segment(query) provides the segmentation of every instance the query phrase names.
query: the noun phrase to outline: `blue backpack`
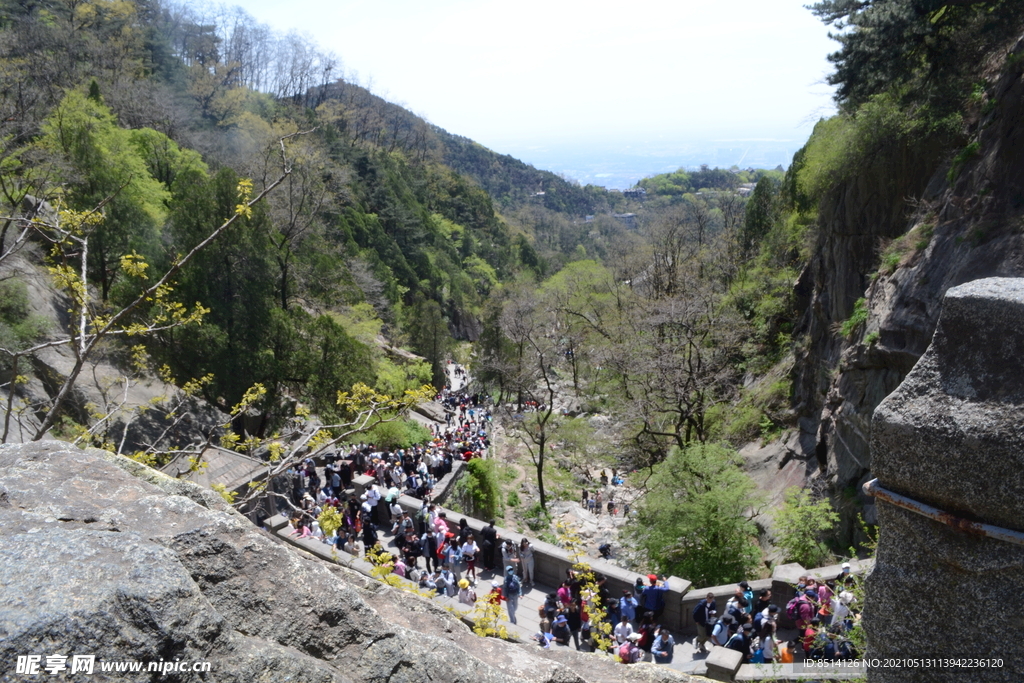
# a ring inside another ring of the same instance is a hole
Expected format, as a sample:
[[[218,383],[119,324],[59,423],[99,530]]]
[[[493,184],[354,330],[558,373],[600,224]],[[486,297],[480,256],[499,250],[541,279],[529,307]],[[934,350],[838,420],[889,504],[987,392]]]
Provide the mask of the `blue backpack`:
[[[518,596],[521,592],[521,583],[517,576],[513,575],[506,579],[505,584],[505,592],[507,596]]]

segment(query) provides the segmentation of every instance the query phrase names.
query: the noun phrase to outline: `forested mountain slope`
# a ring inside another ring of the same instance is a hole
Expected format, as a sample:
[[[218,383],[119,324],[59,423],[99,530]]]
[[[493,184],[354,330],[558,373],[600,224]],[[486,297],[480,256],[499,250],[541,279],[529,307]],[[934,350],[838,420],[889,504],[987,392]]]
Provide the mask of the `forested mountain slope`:
[[[523,236],[517,244],[483,188],[442,163],[438,136],[426,122],[337,77],[337,59],[294,35],[277,35],[238,10],[209,10],[158,2],[58,2],[0,6],[2,37],[0,187],[4,215],[15,217],[26,203],[70,211],[87,222],[60,239],[63,214],[51,213],[47,230],[21,232],[24,224],[7,219],[0,236],[5,268],[25,257],[41,266],[67,268],[75,279],[84,252],[87,317],[96,328],[135,297],[151,275],[164,272],[200,243],[246,199],[283,180],[264,200],[236,217],[232,233],[212,243],[174,277],[173,298],[201,312],[202,324],[162,329],[144,339],[147,365],[179,383],[202,378],[200,395],[225,411],[257,382],[269,389],[259,429],[271,429],[298,401],[330,414],[335,390],[361,380],[393,393],[441,375],[440,363],[456,338],[473,339],[480,333],[479,316],[490,290],[523,269],[520,251],[531,247]],[[20,280],[4,270],[3,346],[15,351],[61,336],[62,330],[36,323]],[[17,401],[24,414],[45,415],[48,388],[26,378]],[[380,351],[378,336],[426,355],[429,368],[401,361]],[[27,357],[3,359],[6,377],[27,371]],[[114,343],[103,354],[120,364],[127,363],[127,347]],[[139,325],[155,308],[148,304],[133,312]],[[88,235],[88,249],[67,246]],[[59,249],[47,255],[47,241],[57,241]]]

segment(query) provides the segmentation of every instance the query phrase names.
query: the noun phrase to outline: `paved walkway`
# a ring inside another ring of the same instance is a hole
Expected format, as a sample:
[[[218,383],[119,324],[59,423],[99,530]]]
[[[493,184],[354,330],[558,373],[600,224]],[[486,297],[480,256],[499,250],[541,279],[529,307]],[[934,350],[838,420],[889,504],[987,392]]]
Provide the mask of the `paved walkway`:
[[[502,612],[507,630],[528,643],[540,629],[539,609],[544,605],[547,595],[555,593],[557,587],[540,584],[534,584],[530,586],[524,586],[519,601],[516,615],[517,624],[507,623],[507,606],[503,606]],[[677,636],[673,662],[667,666],[685,672],[691,672],[701,665],[706,655],[694,651],[693,638],[682,640]],[[503,582],[503,570],[499,568],[496,573],[478,568],[476,590],[478,599],[483,599],[490,590],[495,579]],[[461,391],[468,383],[468,377],[457,377],[454,371],[457,365],[453,363],[446,366],[446,373],[453,392]],[[378,531],[382,545],[390,552],[398,554],[395,540],[388,527]],[[464,563],[457,567],[452,568],[458,579],[463,578],[465,567]],[[564,646],[552,643],[551,648],[566,647],[573,647],[573,645]],[[423,569],[424,561],[419,559],[419,568]],[[525,477],[525,472],[517,466],[521,476]],[[513,539],[518,541],[521,537]]]

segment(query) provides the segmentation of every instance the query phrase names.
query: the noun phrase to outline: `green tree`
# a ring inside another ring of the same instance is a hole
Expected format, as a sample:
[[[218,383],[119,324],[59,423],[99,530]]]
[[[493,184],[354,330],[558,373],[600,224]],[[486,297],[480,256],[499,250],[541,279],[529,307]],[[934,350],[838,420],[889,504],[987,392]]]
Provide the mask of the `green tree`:
[[[501,511],[501,488],[499,484],[496,461],[488,459],[476,458],[469,461],[466,465],[466,474],[459,484],[472,507],[472,514],[481,519],[490,519],[496,517]]]
[[[781,214],[781,207],[779,199],[780,188],[781,182],[765,175],[758,181],[747,205],[740,247],[742,256],[747,259],[756,253],[758,245],[779,219]]]
[[[152,177],[136,142],[138,133],[120,128],[108,108],[74,89],[68,93],[44,124],[41,146],[64,156],[69,165],[62,179],[67,185],[67,199],[72,209],[90,211],[102,205],[105,218],[91,236],[88,253],[90,278],[99,283],[102,301],[106,301],[119,274],[121,257],[133,251],[152,257],[157,253],[160,228],[166,217],[166,204],[171,197],[163,184]]]
[[[987,51],[1017,31],[1024,12],[1024,5],[1016,0],[995,0],[987,2],[970,2],[962,0],[822,0],[809,7],[824,23],[832,25],[839,30],[830,36],[839,43],[840,49],[828,58],[837,68],[827,81],[837,86],[835,98],[839,104],[854,108],[882,91],[904,85],[914,85],[908,91],[917,100],[947,100],[946,104],[958,104],[965,94],[963,78],[977,69]]]
[[[787,561],[799,563],[806,567],[822,566],[831,560],[832,555],[823,541],[823,537],[832,530],[840,517],[833,509],[828,499],[824,499],[814,502],[809,491],[793,487],[786,491],[783,505],[774,515],[777,545],[785,551]]]
[[[756,541],[757,530],[751,518],[753,509],[762,504],[754,483],[739,467],[740,459],[736,453],[725,446],[699,443],[684,449],[673,448],[665,461],[656,466],[647,487],[648,492],[637,506],[635,516],[627,528],[627,537],[646,553],[648,559],[658,573],[672,574],[686,578],[698,585],[717,585],[739,581],[757,567],[761,559],[761,551]]]
[[[420,299],[412,308],[408,326],[413,350],[423,356],[431,366],[433,384],[438,391],[445,386],[445,361],[452,344],[452,338],[440,306],[437,302],[431,299]]]

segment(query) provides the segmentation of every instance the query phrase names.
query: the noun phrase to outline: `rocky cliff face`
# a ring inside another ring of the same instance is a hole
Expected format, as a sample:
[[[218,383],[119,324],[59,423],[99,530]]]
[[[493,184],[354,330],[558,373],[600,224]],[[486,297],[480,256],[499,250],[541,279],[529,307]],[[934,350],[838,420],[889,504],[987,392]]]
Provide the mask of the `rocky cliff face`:
[[[816,452],[833,491],[856,495],[872,469],[869,445],[872,414],[882,399],[896,388],[928,346],[942,307],[942,297],[949,288],[983,277],[1024,275],[1024,163],[1018,153],[1024,146],[1024,85],[1022,65],[1000,54],[991,66],[990,111],[972,123],[972,146],[961,154],[951,174],[956,150],[941,155],[937,149],[892,149],[870,169],[837,189],[823,202],[816,256],[800,281],[810,292],[801,330],[806,334],[806,354],[798,360],[795,393],[799,415],[819,422]],[[842,339],[836,328],[851,315],[856,299],[866,297],[870,316],[853,339]],[[871,277],[879,268],[879,253],[887,240],[903,236],[896,269]],[[873,513],[870,500],[860,497],[870,520]],[[1011,52],[1024,49],[1023,40]]]
[[[56,442],[0,446],[0,669],[0,681],[24,680],[14,672],[17,656],[38,655],[94,655],[97,661],[163,661],[210,662],[210,673],[169,673],[161,681],[390,681],[498,682],[683,681],[687,678],[655,665],[623,666],[602,657],[563,651],[549,651],[475,636],[461,622],[426,599],[403,593],[341,567],[319,561],[278,543],[224,505],[219,496],[104,451],[81,451]],[[153,681],[153,674],[101,674],[98,669],[92,680]]]

